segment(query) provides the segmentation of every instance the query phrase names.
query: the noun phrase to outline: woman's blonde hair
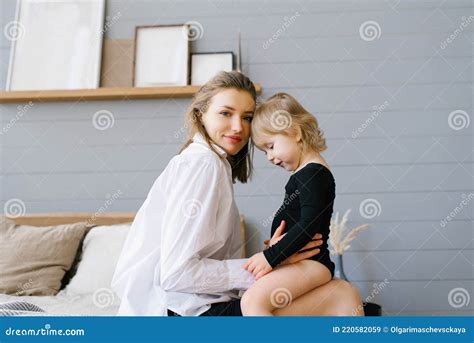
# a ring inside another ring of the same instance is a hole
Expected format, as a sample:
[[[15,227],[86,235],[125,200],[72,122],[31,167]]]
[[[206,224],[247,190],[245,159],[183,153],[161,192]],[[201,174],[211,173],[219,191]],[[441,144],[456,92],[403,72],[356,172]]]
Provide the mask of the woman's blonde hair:
[[[251,80],[243,74],[237,71],[225,72],[220,72],[199,89],[195,95],[191,104],[189,107],[185,116],[185,128],[188,128],[188,137],[186,143],[180,148],[179,154],[192,142],[193,135],[198,132],[202,134],[212,150],[219,155],[212,145],[212,142],[208,134],[201,121],[202,115],[208,110],[213,96],[222,91],[228,89],[242,90],[248,92],[256,104],[257,95],[255,87]],[[232,173],[233,183],[236,179],[245,184],[252,174],[252,149],[250,146],[249,141],[235,156],[228,155],[227,158],[232,168]]]
[[[311,151],[321,152],[327,149],[326,142],[323,132],[319,127],[317,119],[309,112],[293,97],[286,93],[277,93],[269,98],[256,109],[252,122],[252,127],[251,132],[252,140],[258,147],[260,143],[259,137],[263,134],[271,135],[278,134],[282,134],[294,136],[300,133],[303,151]]]

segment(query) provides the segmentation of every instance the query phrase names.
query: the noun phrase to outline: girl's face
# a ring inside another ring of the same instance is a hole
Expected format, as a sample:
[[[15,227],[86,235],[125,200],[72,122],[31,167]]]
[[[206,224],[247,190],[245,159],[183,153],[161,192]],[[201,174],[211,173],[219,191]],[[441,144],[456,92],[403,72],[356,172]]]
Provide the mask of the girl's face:
[[[298,137],[291,136],[283,134],[273,134],[271,135],[263,134],[259,136],[259,143],[257,148],[265,152],[268,160],[275,165],[279,166],[289,171],[293,171],[297,169],[301,154],[301,149],[298,144]]]
[[[228,155],[235,155],[248,143],[250,132],[251,122],[255,108],[255,103],[251,95],[245,91],[234,89],[226,89],[213,96],[207,110],[202,116],[202,123],[212,141],[223,149]]]

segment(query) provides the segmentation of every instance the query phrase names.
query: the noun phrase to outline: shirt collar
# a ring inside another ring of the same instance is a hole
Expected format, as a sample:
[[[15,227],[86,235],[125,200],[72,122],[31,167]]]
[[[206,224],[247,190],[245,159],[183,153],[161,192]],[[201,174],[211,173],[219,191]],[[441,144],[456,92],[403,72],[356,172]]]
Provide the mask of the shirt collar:
[[[194,134],[193,139],[192,137],[193,142],[206,145],[206,147],[210,147],[209,146],[205,138],[204,137],[201,133],[198,132]],[[221,157],[227,157],[227,153],[219,146],[213,143],[212,142],[212,147],[216,150]]]

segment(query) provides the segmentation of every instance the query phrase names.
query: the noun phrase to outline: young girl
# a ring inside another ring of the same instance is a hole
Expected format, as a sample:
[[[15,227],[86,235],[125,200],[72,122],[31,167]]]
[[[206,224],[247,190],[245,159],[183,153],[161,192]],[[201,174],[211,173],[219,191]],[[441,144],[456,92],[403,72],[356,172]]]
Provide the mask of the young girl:
[[[244,293],[241,303],[242,315],[272,315],[273,310],[289,305],[292,299],[296,299],[307,292],[332,280],[335,266],[330,258],[327,243],[335,193],[335,181],[327,163],[320,153],[326,149],[326,143],[317,121],[296,99],[286,93],[278,93],[267,100],[255,111],[251,136],[255,145],[266,154],[270,162],[293,173],[285,188],[285,201],[275,215],[272,226],[272,236],[283,219],[286,223],[286,234],[277,240],[273,239],[268,242],[267,249],[252,256],[244,267],[256,277],[257,282]],[[322,234],[324,244],[320,246],[320,253],[310,258],[291,265],[280,265],[285,259],[305,246],[317,232]]]

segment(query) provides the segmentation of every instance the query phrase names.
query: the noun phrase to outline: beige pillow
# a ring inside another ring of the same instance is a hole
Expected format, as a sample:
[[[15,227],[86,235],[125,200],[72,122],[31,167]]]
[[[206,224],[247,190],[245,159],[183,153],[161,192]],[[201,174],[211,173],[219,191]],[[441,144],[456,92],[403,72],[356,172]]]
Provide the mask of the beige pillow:
[[[54,226],[38,227],[23,225],[16,225],[12,220],[0,216],[0,293],[19,295],[56,295],[61,286],[61,281],[66,271],[71,267],[77,252],[78,248],[88,229],[86,222]]]

